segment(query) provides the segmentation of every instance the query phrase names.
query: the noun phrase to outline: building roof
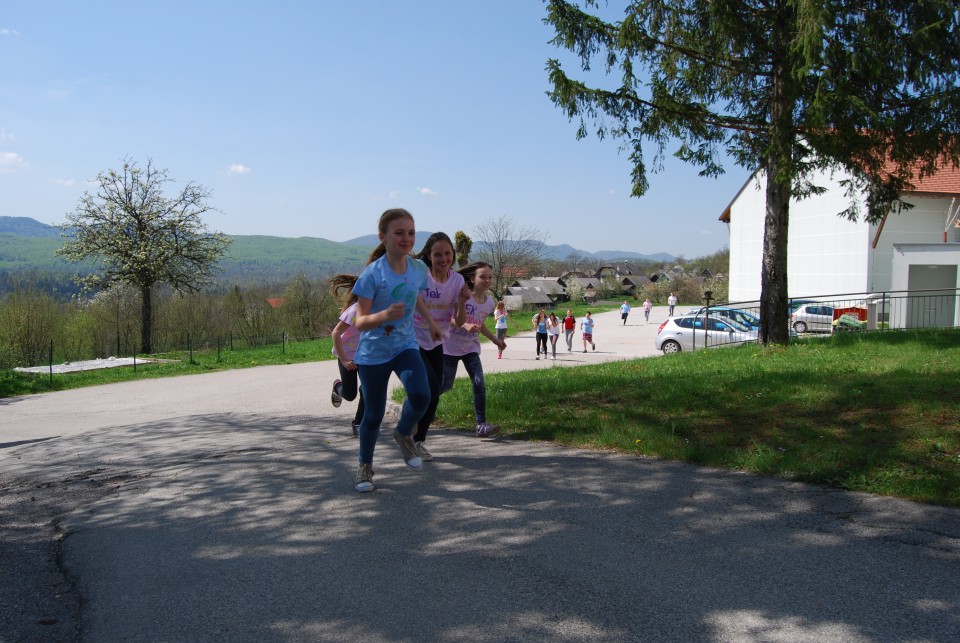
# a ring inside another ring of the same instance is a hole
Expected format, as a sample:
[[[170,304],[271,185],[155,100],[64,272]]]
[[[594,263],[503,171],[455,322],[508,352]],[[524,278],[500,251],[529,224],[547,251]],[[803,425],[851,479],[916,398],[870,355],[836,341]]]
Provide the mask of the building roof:
[[[913,189],[904,190],[904,194],[910,194],[928,196],[960,196],[960,169],[945,163],[943,167],[932,175],[915,179]],[[719,218],[720,222],[730,223],[731,207],[749,183],[754,181],[759,170],[756,170],[747,180],[730,201]],[[893,166],[891,162],[886,166],[892,170]]]
[[[546,292],[539,288],[533,288],[518,286],[512,286],[507,288],[507,292],[513,296],[519,296],[524,305],[531,304],[538,304],[551,305],[553,302]]]

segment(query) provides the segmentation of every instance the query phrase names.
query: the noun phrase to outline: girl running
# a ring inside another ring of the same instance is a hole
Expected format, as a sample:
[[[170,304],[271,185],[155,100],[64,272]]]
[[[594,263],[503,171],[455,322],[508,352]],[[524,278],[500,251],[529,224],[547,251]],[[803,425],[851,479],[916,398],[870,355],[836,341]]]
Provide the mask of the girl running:
[[[354,359],[360,335],[355,326],[355,321],[358,297],[351,292],[345,302],[340,314],[338,322],[331,333],[333,342],[332,352],[338,359],[340,378],[335,380],[331,394],[331,401],[334,407],[339,408],[343,400],[352,401],[359,396],[358,406],[352,425],[352,435],[358,437],[358,429],[364,413],[364,403],[362,394],[359,394],[359,381],[357,368]],[[357,279],[356,275],[339,274],[330,280],[330,289],[335,298],[340,299],[342,291],[352,289]]]
[[[507,320],[509,316],[506,310],[505,304],[503,300],[499,300],[494,311],[496,338],[502,341],[506,339],[508,328],[508,324]],[[498,359],[502,359],[502,349],[498,349]]]
[[[428,320],[418,312],[414,312],[414,328],[421,356],[425,364],[430,388],[431,398],[426,410],[420,420],[413,438],[419,456],[426,462],[434,458],[425,445],[428,430],[435,417],[440,396],[444,368],[443,341],[449,334],[452,320],[459,327],[466,319],[465,304],[471,295],[462,276],[451,269],[455,261],[454,246],[447,234],[437,231],[429,237],[417,258],[424,262],[429,269],[426,288],[422,293],[425,305],[433,322],[439,327],[443,337],[438,339],[434,338]]]
[[[466,303],[466,322],[459,327],[453,329],[448,339],[444,343],[444,363],[443,392],[452,389],[459,362],[462,361],[472,382],[474,398],[474,409],[476,420],[476,436],[483,437],[492,435],[500,431],[498,426],[486,422],[486,402],[484,376],[480,356],[480,345],[478,333],[482,333],[502,351],[506,346],[503,340],[496,337],[484,324],[484,320],[494,309],[493,299],[486,294],[493,282],[492,266],[485,262],[475,262],[458,270],[473,293]]]
[[[354,360],[357,365],[366,406],[359,430],[360,449],[358,470],[355,487],[358,492],[373,491],[373,455],[385,411],[388,384],[391,374],[396,373],[406,391],[406,399],[394,435],[406,464],[416,470],[422,466],[411,435],[430,401],[429,383],[413,329],[413,312],[416,307],[426,319],[429,314],[418,293],[426,287],[427,266],[410,255],[415,242],[415,226],[413,216],[405,209],[392,209],[384,212],[379,221],[378,234],[381,243],[371,254],[369,263],[358,277],[352,291],[358,297],[355,325],[361,334]],[[435,337],[441,335],[433,320],[429,319]]]

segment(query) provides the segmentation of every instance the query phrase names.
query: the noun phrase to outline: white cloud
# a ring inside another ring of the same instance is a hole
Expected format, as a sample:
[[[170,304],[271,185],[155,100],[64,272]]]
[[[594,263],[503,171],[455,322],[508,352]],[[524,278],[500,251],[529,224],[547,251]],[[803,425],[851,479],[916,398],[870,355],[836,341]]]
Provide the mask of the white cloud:
[[[388,198],[393,200],[398,199],[400,195],[399,191],[395,190],[391,190],[388,194]]]
[[[49,181],[51,183],[63,187],[70,187],[76,184],[75,179],[68,179],[50,178]]]
[[[15,137],[13,133],[8,131],[5,127],[0,127],[0,141],[14,141]]]
[[[426,187],[418,187],[418,190],[421,195],[428,196],[439,196],[439,193]]]
[[[248,167],[242,164],[233,164],[228,167],[227,174],[249,174],[252,170]]]
[[[710,230],[704,229],[700,229],[698,233],[700,236],[713,236],[714,232]]]
[[[0,35],[4,36],[8,35],[15,36],[19,36],[20,32],[16,30],[7,28],[0,28]]]
[[[20,154],[13,152],[0,152],[0,173],[11,173],[28,167],[28,165]]]

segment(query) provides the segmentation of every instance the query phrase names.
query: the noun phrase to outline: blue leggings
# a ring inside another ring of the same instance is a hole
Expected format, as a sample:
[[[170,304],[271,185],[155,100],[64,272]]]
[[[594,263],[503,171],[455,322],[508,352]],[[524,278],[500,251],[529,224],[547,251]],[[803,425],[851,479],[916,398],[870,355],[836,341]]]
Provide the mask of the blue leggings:
[[[396,430],[403,435],[411,435],[418,421],[429,405],[431,397],[430,388],[424,364],[418,349],[409,349],[402,352],[386,363],[374,365],[358,365],[361,387],[365,405],[365,412],[359,428],[360,453],[359,458],[360,463],[372,464],[374,452],[386,406],[389,379],[392,373],[397,374],[406,391],[406,398]]]

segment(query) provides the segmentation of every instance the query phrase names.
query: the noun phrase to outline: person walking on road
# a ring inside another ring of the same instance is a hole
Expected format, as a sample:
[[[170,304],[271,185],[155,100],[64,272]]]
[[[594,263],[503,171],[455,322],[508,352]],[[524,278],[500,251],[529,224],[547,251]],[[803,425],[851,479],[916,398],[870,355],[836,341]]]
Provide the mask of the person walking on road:
[[[585,318],[581,323],[583,346],[583,352],[586,353],[587,351],[586,347],[589,342],[594,352],[596,350],[596,346],[593,340],[594,321],[589,311],[586,311]]]
[[[509,315],[506,309],[504,301],[499,300],[494,311],[496,336],[498,340],[504,341],[507,335],[508,327],[508,319]],[[502,359],[502,349],[498,348],[498,359]]]
[[[548,317],[546,324],[548,336],[552,353],[552,360],[556,360],[556,346],[559,338],[561,321],[556,316],[554,312],[551,312]]]
[[[541,346],[544,355],[544,359],[547,359],[547,326],[546,322],[548,318],[543,307],[539,312],[532,317],[532,324],[536,333],[536,355],[535,359],[540,360]]]
[[[411,435],[430,402],[430,389],[425,365],[421,357],[413,325],[413,315],[415,307],[431,326],[431,334],[436,338],[443,337],[419,294],[426,288],[428,267],[410,255],[415,242],[415,225],[412,215],[404,209],[390,209],[383,213],[377,226],[380,243],[370,256],[369,262],[357,279],[352,291],[358,298],[355,325],[361,334],[354,360],[357,365],[366,408],[359,429],[359,463],[355,486],[357,492],[373,492],[373,456],[385,412],[390,376],[395,373],[406,390],[406,398],[393,436],[408,467],[419,469],[423,465]]]
[[[626,299],[620,307],[620,311],[624,326],[625,326],[628,316],[631,310],[631,308]]]
[[[668,298],[669,311],[668,314],[669,318],[674,316],[674,310],[676,305],[678,301],[676,296],[674,292],[671,292]]]
[[[646,323],[649,323],[649,319],[650,313],[652,309],[653,304],[649,297],[643,302],[643,309],[645,317]]]
[[[573,315],[571,309],[567,309],[566,314],[562,321],[566,341],[568,348],[568,352],[572,352],[573,340],[576,328],[576,319]]]

